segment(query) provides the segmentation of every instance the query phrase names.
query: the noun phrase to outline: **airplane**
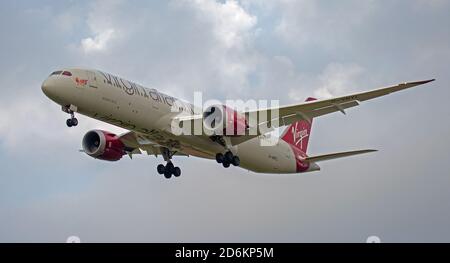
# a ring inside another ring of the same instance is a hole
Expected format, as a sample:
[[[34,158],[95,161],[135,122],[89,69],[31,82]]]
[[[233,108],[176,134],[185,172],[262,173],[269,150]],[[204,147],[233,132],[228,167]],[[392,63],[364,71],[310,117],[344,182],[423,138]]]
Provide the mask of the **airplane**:
[[[129,130],[120,136],[104,130],[92,130],[87,132],[82,139],[82,151],[93,158],[109,161],[117,161],[127,154],[131,157],[144,151],[149,155],[162,156],[166,164],[158,164],[156,171],[167,179],[181,176],[181,169],[173,164],[173,156],[192,156],[214,160],[224,167],[237,166],[258,173],[281,174],[291,174],[320,171],[319,162],[377,151],[372,149],[349,151],[311,156],[307,154],[307,150],[313,118],[336,112],[346,113],[346,109],[357,106],[362,102],[427,83],[435,79],[403,83],[363,92],[321,100],[309,98],[304,102],[285,106],[243,111],[239,111],[223,105],[215,105],[200,113],[193,104],[180,100],[154,89],[149,89],[135,83],[102,71],[82,68],[68,68],[52,72],[42,84],[42,91],[49,98],[61,106],[62,110],[71,116],[66,122],[68,127],[78,126],[75,112]],[[211,129],[214,133],[191,134],[176,134],[172,127],[173,121],[178,121],[179,127],[199,124]],[[286,126],[280,138],[275,138],[268,131]],[[222,126],[205,122],[213,112],[220,117],[214,121],[221,122]],[[256,127],[256,133],[250,134],[249,130]],[[266,116],[265,120],[259,120],[258,116]],[[228,133],[220,133],[221,129],[227,129]],[[175,104],[179,112],[172,111]],[[259,129],[264,125],[271,129]],[[237,133],[238,128],[245,133]]]

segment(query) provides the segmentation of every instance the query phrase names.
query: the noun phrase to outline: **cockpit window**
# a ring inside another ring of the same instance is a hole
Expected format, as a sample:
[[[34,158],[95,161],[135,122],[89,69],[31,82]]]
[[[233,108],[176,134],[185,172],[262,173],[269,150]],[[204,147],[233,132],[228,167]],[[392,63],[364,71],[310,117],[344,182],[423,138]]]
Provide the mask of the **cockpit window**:
[[[64,71],[62,74],[62,75],[67,76],[72,76],[72,73],[68,71]]]
[[[55,71],[51,73],[50,76],[57,75],[59,75],[63,72],[61,71]]]

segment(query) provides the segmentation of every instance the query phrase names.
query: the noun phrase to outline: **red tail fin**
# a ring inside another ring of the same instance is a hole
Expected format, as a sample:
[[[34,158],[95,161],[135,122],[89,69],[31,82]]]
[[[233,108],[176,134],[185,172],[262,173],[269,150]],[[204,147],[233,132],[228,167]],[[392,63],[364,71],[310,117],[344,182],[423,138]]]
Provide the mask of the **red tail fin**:
[[[301,150],[305,153],[306,153],[308,145],[309,138],[311,130],[312,122],[312,118],[310,122],[309,122],[305,120],[299,121],[292,124],[286,128],[281,137],[281,139],[292,145],[293,145]],[[311,97],[306,99],[306,101],[312,101],[317,99]]]

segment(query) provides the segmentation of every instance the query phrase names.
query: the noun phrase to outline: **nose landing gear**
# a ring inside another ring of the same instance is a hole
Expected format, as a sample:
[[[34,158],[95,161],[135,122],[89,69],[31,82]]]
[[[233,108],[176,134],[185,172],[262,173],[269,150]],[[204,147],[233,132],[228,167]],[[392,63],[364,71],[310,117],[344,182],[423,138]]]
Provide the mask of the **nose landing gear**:
[[[70,119],[67,119],[66,124],[69,127],[77,126],[78,124],[78,122],[77,117],[76,119],[73,115]]]
[[[76,117],[75,119],[75,115],[76,107],[72,105],[68,106],[63,106],[62,109],[65,112],[70,114],[71,118],[67,119],[66,124],[69,127],[73,127],[78,125],[78,121]]]
[[[234,155],[231,151],[228,151],[224,154],[220,153],[216,154],[216,159],[217,163],[222,163],[223,167],[226,168],[230,167],[230,163],[231,164],[234,166],[239,166],[240,164],[240,160],[238,156]]]

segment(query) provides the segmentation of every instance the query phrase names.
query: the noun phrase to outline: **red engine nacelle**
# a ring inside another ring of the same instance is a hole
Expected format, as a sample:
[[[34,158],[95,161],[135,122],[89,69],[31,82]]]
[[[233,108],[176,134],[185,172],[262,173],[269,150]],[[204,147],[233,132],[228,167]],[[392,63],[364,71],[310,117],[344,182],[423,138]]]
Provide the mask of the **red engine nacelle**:
[[[125,153],[125,146],[120,140],[118,136],[112,133],[100,130],[92,130],[85,134],[82,142],[82,146],[85,153],[92,157],[103,160],[110,161],[116,161],[120,160]]]
[[[204,112],[203,115],[203,123],[206,128],[210,130],[213,130],[216,135],[237,136],[244,135],[249,126],[245,116],[239,113],[235,110],[231,108],[224,105],[216,105],[208,107]]]

